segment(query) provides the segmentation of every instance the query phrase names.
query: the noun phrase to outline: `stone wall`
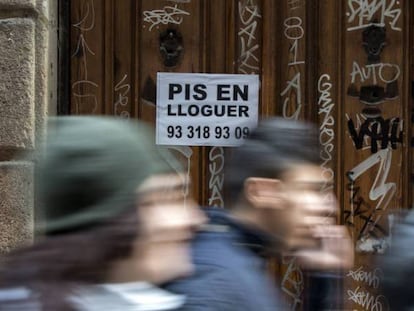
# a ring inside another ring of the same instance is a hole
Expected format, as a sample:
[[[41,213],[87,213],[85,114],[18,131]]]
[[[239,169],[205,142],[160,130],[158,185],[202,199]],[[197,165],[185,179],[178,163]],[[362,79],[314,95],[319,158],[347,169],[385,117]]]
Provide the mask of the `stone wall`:
[[[34,209],[34,189],[33,164],[36,159],[35,152],[45,132],[45,120],[49,112],[50,98],[54,98],[54,83],[50,83],[50,76],[53,71],[53,54],[48,47],[50,34],[55,32],[53,20],[48,16],[55,17],[49,11],[55,7],[47,0],[0,0],[0,173],[0,253],[5,253],[18,246],[31,241],[33,237]],[[22,160],[21,153],[29,155]]]

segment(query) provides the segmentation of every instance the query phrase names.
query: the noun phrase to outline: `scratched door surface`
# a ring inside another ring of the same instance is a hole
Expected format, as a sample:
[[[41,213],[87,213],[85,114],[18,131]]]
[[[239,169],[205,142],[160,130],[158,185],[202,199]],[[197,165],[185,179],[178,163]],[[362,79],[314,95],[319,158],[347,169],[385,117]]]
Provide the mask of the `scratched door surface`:
[[[412,29],[413,5],[409,0],[279,0],[71,0],[68,29],[70,77],[68,107],[71,114],[102,114],[141,119],[155,124],[156,90],[156,72],[198,72],[260,74],[260,100],[259,109],[261,116],[279,115],[291,119],[305,119],[319,123],[323,173],[328,181],[321,189],[328,201],[336,200],[331,191],[335,192],[341,211],[337,221],[348,226],[353,238],[356,255],[356,266],[336,288],[342,310],[387,310],[387,298],[380,295],[381,273],[374,260],[388,247],[390,232],[396,220],[392,211],[411,207],[411,109],[410,82],[412,78]],[[173,153],[187,165],[187,172],[193,181],[192,192],[200,203],[224,207],[229,199],[223,191],[223,164],[231,155],[231,148],[211,147],[170,146]],[[270,270],[291,309],[300,310],[308,281],[293,259],[270,262]]]
[[[390,242],[389,233],[395,223],[392,211],[402,207],[408,207],[407,195],[407,153],[409,146],[406,134],[409,123],[408,112],[409,103],[408,90],[409,47],[407,38],[409,17],[406,13],[410,11],[409,1],[377,1],[376,5],[367,6],[363,1],[349,1],[345,15],[345,24],[343,65],[344,77],[341,82],[344,101],[342,110],[343,142],[344,149],[352,151],[349,157],[344,157],[342,175],[344,179],[342,196],[344,203],[343,217],[346,224],[351,228],[357,255],[355,269],[348,273],[346,283],[346,304],[350,309],[357,305],[362,309],[388,309],[387,298],[378,294],[376,290],[381,286],[381,272],[372,261],[386,250]]]

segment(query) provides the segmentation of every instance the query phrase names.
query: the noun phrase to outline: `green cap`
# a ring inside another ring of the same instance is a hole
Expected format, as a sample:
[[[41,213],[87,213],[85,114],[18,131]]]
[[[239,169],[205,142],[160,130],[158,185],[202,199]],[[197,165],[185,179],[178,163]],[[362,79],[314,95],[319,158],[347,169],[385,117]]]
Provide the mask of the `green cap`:
[[[173,161],[172,156],[156,148],[151,128],[143,123],[107,117],[79,116],[57,117],[49,121],[49,134],[44,155],[37,170],[38,192],[40,200],[40,212],[43,219],[37,227],[39,231],[49,235],[58,233],[75,231],[102,223],[118,215],[127,209],[133,206],[136,201],[136,191],[139,185],[148,177],[153,174],[173,172],[173,168],[166,162]]]

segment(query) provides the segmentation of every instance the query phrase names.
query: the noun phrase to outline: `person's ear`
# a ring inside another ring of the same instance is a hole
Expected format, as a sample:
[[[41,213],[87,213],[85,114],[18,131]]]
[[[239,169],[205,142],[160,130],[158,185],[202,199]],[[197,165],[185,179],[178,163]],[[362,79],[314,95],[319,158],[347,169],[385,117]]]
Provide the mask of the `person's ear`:
[[[250,204],[255,207],[262,208],[275,208],[282,207],[282,189],[283,185],[281,181],[277,179],[268,178],[250,177],[245,180],[244,185],[244,193],[245,197]]]

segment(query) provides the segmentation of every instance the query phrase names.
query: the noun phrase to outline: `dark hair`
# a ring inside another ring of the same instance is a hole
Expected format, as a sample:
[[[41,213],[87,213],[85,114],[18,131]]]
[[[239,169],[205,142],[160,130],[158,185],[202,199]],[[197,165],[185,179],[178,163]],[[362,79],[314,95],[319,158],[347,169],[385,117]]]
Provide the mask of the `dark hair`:
[[[133,243],[139,234],[138,229],[139,228],[136,208],[134,205],[112,220],[95,227],[76,232],[47,237],[36,242],[31,246],[17,250],[5,258],[0,273],[0,290],[5,289],[23,287],[28,289],[37,296],[36,301],[42,305],[41,310],[72,310],[66,299],[77,286],[84,284],[97,284],[105,281],[111,267],[116,261],[127,257],[131,254]],[[0,310],[2,304],[0,300]]]
[[[304,163],[320,164],[321,162],[317,128],[313,124],[300,121],[292,121],[277,117],[261,120],[256,128],[244,142],[240,147],[236,148],[230,158],[226,163],[225,179],[226,185],[226,192],[232,200],[239,197],[243,190],[244,181],[249,177],[281,178],[283,173],[295,164]]]

